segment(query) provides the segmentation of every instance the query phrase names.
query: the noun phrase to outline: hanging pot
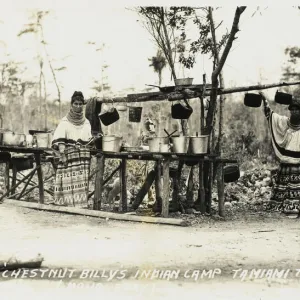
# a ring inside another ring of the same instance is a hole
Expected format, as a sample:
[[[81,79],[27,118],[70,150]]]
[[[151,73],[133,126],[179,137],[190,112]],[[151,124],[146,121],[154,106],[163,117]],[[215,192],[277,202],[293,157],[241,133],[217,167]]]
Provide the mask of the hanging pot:
[[[246,93],[244,99],[244,105],[250,107],[260,107],[262,102],[262,96],[260,94],[250,93]]]
[[[292,99],[292,95],[287,93],[279,92],[278,89],[275,95],[275,102],[281,104],[285,105],[289,105],[291,103]]]
[[[224,172],[224,182],[227,183],[234,182],[238,180],[240,176],[240,172],[239,167],[238,165],[228,165],[223,168]]]
[[[175,84],[176,86],[181,85],[192,85],[193,79],[194,78],[177,78],[179,79],[175,79]]]
[[[184,100],[186,104],[187,105],[180,104],[182,103],[177,103],[173,105],[173,102],[172,104],[171,111],[171,115],[173,119],[187,119],[189,118],[193,111],[192,107],[190,106],[186,100]]]
[[[136,107],[132,106],[134,107],[129,107],[129,121],[132,122],[140,122],[141,120],[142,111],[142,107]]]
[[[118,120],[119,120],[119,114],[116,108],[115,109],[114,107],[109,110],[103,113],[104,114],[99,114],[99,117],[102,123],[106,126],[110,125],[114,123]]]

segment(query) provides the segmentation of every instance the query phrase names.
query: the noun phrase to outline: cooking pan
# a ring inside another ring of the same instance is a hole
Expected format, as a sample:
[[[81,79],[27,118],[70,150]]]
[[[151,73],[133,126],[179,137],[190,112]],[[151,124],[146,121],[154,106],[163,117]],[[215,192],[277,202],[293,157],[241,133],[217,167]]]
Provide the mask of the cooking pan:
[[[147,86],[150,86],[159,88],[160,91],[164,93],[168,93],[176,91],[175,90],[175,86],[168,86],[162,87],[154,85],[151,85],[147,84]]]
[[[40,133],[50,133],[53,131],[51,130],[29,130],[29,134],[32,135]]]

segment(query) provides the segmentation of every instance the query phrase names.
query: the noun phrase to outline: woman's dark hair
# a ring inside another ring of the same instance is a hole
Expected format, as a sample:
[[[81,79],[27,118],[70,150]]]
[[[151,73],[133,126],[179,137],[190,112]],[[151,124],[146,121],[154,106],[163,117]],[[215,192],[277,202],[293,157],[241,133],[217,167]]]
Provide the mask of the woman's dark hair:
[[[75,91],[72,96],[71,99],[71,104],[72,104],[77,100],[84,102],[84,97],[81,91]]]

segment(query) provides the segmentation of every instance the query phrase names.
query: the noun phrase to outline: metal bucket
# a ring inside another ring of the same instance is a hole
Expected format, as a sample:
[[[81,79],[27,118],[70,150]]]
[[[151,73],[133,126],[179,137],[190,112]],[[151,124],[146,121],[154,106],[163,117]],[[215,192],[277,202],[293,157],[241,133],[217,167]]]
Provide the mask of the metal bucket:
[[[198,136],[191,136],[190,139],[190,152],[193,154],[206,154],[208,150],[208,144],[209,136],[207,135],[202,135]]]
[[[152,152],[169,152],[169,138],[167,137],[154,137],[148,140],[150,141],[148,142],[149,146],[149,151]]]
[[[103,136],[102,139],[102,149],[103,151],[114,152],[120,152],[121,147],[122,143],[122,137],[116,136]]]
[[[51,146],[52,138],[52,134],[48,133],[38,133],[34,134],[36,145],[38,148],[50,148]]]
[[[173,152],[178,153],[187,153],[188,148],[189,144],[189,137],[185,136],[178,136],[176,137],[171,137],[172,144],[173,150]]]

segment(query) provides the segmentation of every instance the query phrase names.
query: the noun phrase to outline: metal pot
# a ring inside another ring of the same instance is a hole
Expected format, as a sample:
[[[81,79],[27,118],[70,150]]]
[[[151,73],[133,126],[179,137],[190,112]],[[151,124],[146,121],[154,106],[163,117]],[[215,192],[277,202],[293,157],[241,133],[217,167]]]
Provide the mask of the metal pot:
[[[192,154],[206,154],[208,150],[208,143],[209,135],[201,135],[199,136],[190,136],[190,142],[189,149]]]
[[[178,153],[187,153],[188,148],[189,144],[189,137],[185,136],[179,136],[175,137],[171,137],[172,147],[173,152]]]
[[[262,102],[262,96],[260,94],[250,93],[246,93],[244,99],[244,105],[250,107],[260,107]]]
[[[52,138],[52,134],[50,133],[37,133],[35,134],[34,135],[35,140],[37,148],[50,148],[51,146]]]
[[[3,132],[3,145],[12,146],[25,146],[26,139],[26,135],[25,134],[15,133],[12,131],[8,130]]]
[[[224,181],[225,183],[234,182],[238,180],[240,176],[240,172],[239,167],[238,165],[228,165],[223,168],[224,172]]]
[[[289,105],[291,103],[292,99],[292,95],[290,94],[277,91],[275,95],[275,102],[281,104],[285,105]]]
[[[148,141],[149,147],[149,151],[152,152],[169,152],[169,138],[167,137],[153,137]]]
[[[102,139],[102,149],[103,151],[114,152],[120,152],[121,146],[122,146],[122,142],[123,138],[119,136],[112,135],[110,136],[103,136]]]
[[[192,85],[193,81],[193,78],[177,78],[179,79],[175,79],[175,84],[176,86],[181,85]]]

